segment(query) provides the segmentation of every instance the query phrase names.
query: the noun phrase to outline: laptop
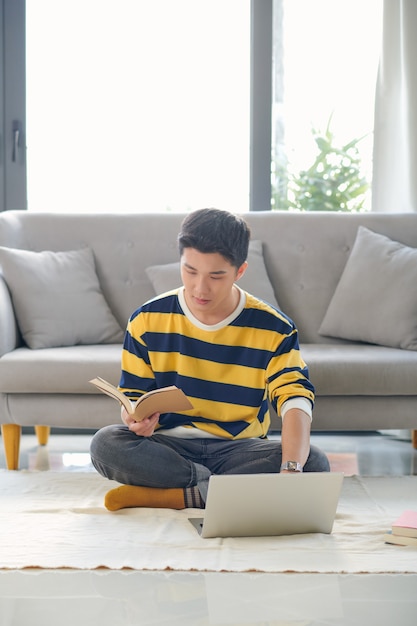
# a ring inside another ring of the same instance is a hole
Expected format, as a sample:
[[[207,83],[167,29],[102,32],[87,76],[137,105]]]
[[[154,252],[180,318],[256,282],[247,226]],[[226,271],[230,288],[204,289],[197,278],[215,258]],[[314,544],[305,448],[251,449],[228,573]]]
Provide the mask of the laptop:
[[[335,517],[344,475],[338,472],[316,472],[318,473],[282,474],[278,473],[264,474],[214,475],[210,477],[204,518],[188,518],[203,538],[220,537],[239,537],[272,536],[311,533],[331,533]]]

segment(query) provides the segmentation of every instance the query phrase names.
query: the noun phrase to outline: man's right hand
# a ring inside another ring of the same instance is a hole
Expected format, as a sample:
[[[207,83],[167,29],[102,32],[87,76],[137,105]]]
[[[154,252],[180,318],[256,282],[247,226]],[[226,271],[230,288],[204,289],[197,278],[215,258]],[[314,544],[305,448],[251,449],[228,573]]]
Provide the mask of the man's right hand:
[[[132,416],[128,414],[125,408],[123,406],[122,410],[121,415],[122,420],[129,429],[137,435],[144,437],[149,437],[153,435],[156,427],[159,421],[160,413],[156,413],[149,417],[139,422],[135,421]]]

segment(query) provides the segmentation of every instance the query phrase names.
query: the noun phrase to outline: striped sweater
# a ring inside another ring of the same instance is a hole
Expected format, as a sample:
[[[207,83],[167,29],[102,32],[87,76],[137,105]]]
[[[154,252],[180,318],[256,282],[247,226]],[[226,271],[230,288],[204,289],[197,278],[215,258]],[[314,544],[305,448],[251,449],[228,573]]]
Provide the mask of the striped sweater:
[[[231,439],[266,437],[270,424],[268,397],[279,415],[283,403],[293,398],[305,398],[314,404],[314,388],[308,378],[308,371],[299,351],[297,330],[292,321],[280,311],[241,290],[241,305],[225,323],[210,327],[199,323],[187,309],[182,287],[149,301],[135,311],[128,322],[122,354],[122,370],[119,389],[133,400],[151,389],[174,385],[182,389],[190,399],[194,408],[183,413],[167,413],[160,416],[159,427],[165,430],[181,426],[200,429],[206,434]]]

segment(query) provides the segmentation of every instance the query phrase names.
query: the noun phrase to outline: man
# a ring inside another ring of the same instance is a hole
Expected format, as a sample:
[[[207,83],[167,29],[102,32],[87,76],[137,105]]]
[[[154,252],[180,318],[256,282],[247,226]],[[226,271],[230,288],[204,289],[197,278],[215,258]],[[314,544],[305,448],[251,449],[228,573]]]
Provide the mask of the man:
[[[122,354],[122,369],[119,389],[133,401],[149,390],[176,384],[190,398],[194,409],[180,413],[155,414],[141,422],[136,422],[122,408],[122,424],[105,427],[96,433],[91,444],[92,463],[100,474],[123,484],[106,495],[105,504],[109,510],[139,506],[177,508],[204,507],[210,475],[310,471],[329,471],[328,459],[319,449],[309,446],[314,390],[299,351],[297,330],[293,322],[279,310],[240,289],[237,284],[247,268],[247,257],[250,234],[249,227],[241,217],[216,209],[203,209],[189,214],[183,222],[178,241],[181,260],[181,274],[183,286],[149,301],[135,311],[128,322]],[[268,399],[283,419],[281,442],[266,439],[270,423]]]

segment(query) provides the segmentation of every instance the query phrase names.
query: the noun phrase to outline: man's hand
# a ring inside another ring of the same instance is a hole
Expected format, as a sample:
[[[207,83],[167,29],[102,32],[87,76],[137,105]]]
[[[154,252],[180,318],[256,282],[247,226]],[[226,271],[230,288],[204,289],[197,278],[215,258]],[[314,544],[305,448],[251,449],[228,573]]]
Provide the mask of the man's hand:
[[[155,413],[151,416],[139,422],[135,421],[131,415],[129,415],[124,407],[122,407],[121,417],[126,426],[133,432],[139,436],[145,437],[149,437],[153,435],[156,427],[159,421],[160,413]]]

